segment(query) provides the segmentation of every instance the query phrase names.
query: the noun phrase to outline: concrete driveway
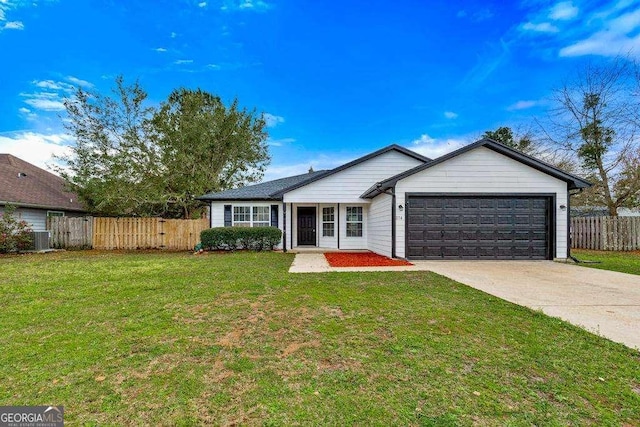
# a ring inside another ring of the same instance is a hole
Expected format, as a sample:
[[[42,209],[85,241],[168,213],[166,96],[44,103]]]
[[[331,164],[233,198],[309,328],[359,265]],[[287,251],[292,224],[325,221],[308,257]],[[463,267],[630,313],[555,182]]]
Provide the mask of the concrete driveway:
[[[547,261],[412,261],[421,270],[429,270],[511,302],[538,310],[552,316],[561,318],[595,333],[633,348],[640,349],[640,276]]]

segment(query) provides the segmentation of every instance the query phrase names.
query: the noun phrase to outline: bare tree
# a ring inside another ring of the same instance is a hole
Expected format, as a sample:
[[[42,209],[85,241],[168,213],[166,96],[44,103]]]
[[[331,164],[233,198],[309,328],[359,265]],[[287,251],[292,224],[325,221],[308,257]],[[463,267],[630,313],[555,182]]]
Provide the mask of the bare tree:
[[[606,205],[611,216],[617,216],[617,208],[632,203],[640,192],[640,173],[638,131],[639,130],[637,88],[637,66],[626,58],[620,57],[609,63],[602,65],[589,64],[580,69],[572,79],[554,92],[553,100],[555,105],[551,112],[549,124],[543,127],[548,138],[559,148],[574,156],[583,174],[594,183],[594,187],[587,192],[589,203],[602,204]]]

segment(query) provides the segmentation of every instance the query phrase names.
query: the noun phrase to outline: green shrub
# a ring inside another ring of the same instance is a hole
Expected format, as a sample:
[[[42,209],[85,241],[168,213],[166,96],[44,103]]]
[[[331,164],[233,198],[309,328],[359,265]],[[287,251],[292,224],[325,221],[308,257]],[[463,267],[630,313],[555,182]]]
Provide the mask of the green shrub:
[[[266,250],[273,250],[280,242],[282,235],[282,231],[276,227],[218,227],[201,231],[201,242],[204,247],[210,250],[226,250],[247,249],[259,251]]]
[[[0,253],[7,253],[29,249],[32,247],[33,243],[31,235],[31,230],[26,221],[16,219],[14,215],[16,209],[15,206],[9,205],[4,206],[4,213],[0,213]]]

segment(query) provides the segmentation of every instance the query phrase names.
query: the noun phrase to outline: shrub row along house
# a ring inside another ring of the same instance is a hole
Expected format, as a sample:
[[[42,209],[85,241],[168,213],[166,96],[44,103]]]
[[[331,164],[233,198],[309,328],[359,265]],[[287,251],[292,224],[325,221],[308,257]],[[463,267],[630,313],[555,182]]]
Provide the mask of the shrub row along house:
[[[332,249],[367,249],[386,256],[417,259],[565,259],[569,253],[568,237],[570,192],[590,186],[588,182],[492,140],[484,139],[433,160],[397,145],[392,145],[331,170],[313,172],[202,196],[201,200],[210,202],[211,227],[237,227],[276,226],[284,232],[280,247],[285,250],[309,247]]]
[[[85,214],[85,210],[79,201],[76,195],[67,191],[63,179],[34,165],[9,154],[0,154],[0,213],[4,213],[4,207],[9,204],[17,207],[15,214],[18,218],[27,222],[34,231],[46,231],[46,217],[55,216],[81,216]]]

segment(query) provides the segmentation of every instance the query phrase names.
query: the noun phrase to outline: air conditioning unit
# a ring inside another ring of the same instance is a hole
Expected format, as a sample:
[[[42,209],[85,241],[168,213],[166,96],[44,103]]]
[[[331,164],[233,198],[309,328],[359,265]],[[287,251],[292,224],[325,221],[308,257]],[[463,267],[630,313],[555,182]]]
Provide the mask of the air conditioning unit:
[[[33,249],[37,251],[46,250],[50,249],[49,244],[49,231],[40,231],[36,232],[30,232],[32,238],[33,244]]]

